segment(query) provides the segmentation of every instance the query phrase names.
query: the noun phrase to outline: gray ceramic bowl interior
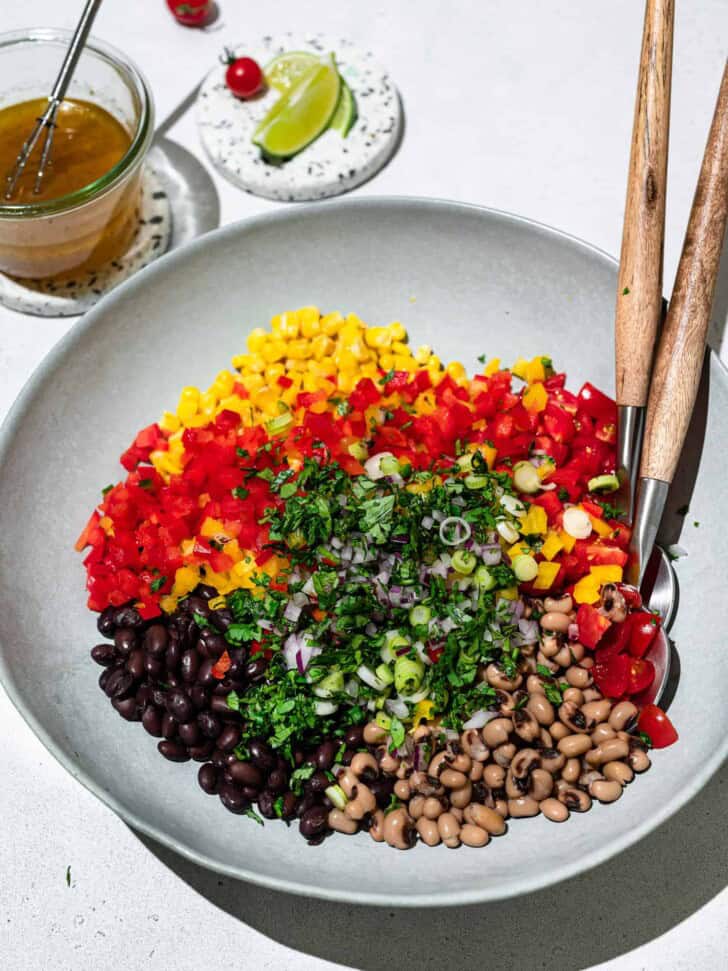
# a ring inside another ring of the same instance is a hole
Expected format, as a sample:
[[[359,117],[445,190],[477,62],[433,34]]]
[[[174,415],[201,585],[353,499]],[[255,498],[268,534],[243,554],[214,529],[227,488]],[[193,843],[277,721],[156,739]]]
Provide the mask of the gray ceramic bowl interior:
[[[722,715],[728,682],[724,600],[725,518],[714,516],[728,501],[723,453],[728,436],[728,381],[718,362],[712,361],[707,431],[690,516],[704,524],[682,540],[691,555],[679,563],[682,603],[673,632],[682,654],[682,676],[671,714],[682,735],[679,745],[655,754],[653,769],[628,788],[622,800],[556,826],[542,818],[511,822],[509,835],[483,850],[416,849],[403,854],[373,843],[367,836],[333,838],[313,850],[292,830],[232,816],[197,787],[194,764],[165,763],[142,728],[119,719],[95,684],[100,671],[89,661],[89,648],[98,641],[94,617],[85,609],[84,573],[72,546],[103,486],[119,477],[118,457],[136,431],[174,403],[183,384],[205,385],[244,347],[247,332],[280,311],[312,303],[328,310],[355,311],[372,325],[402,320],[415,344],[432,343],[443,360],[458,359],[473,369],[481,352],[512,362],[517,355],[551,354],[576,388],[586,378],[612,390],[612,324],[616,274],[613,260],[577,240],[513,216],[462,205],[406,199],[363,199],[286,210],[222,229],[161,260],[102,301],[46,359],[20,398],[3,430],[0,493],[3,609],[0,613],[1,672],[9,693],[35,732],[71,773],[134,826],[203,865],[268,886],[333,899],[391,904],[441,905],[501,898],[549,884],[593,865],[626,847],[674,812],[707,780],[728,750]]]

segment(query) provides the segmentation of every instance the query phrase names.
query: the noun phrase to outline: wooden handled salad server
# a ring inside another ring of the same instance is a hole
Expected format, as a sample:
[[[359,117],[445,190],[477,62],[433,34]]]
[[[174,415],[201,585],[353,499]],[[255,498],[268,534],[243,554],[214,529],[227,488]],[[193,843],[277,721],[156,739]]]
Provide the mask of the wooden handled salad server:
[[[670,485],[674,476],[687,433],[700,382],[711,310],[728,217],[728,66],[726,62],[666,319],[658,344],[648,398],[636,507],[626,580],[641,586],[652,553]],[[653,684],[639,700],[643,703],[658,700],[664,690],[669,672],[670,650],[666,635],[661,630],[649,655],[657,671]],[[664,602],[664,615],[669,616],[674,605],[674,580],[668,568],[670,588],[661,588],[661,575],[658,571],[649,605],[655,607]]]

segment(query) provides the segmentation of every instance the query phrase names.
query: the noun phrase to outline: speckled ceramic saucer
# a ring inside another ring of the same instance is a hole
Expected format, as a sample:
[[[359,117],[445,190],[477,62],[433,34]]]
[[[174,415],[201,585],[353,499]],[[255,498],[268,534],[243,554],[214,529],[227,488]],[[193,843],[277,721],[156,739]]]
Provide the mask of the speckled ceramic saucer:
[[[143,176],[137,227],[132,241],[126,252],[117,259],[104,265],[64,279],[20,280],[0,274],[0,303],[13,310],[35,316],[60,317],[80,315],[96,304],[101,297],[164,253],[169,245],[172,225],[171,211],[167,192],[157,170],[148,163]]]
[[[386,164],[395,150],[401,131],[401,108],[399,96],[386,70],[376,62],[370,52],[359,50],[348,41],[317,34],[298,36],[288,33],[264,38],[257,45],[237,45],[235,53],[254,57],[263,67],[281,52],[300,50],[321,54],[334,53],[339,69],[355,96],[358,113],[357,121],[345,139],[336,131],[328,130],[297,156],[279,166],[265,162],[252,141],[253,131],[279,95],[271,90],[262,97],[248,101],[237,100],[224,85],[224,65],[216,66],[203,83],[197,103],[197,118],[202,142],[212,162],[226,178],[250,193],[279,201],[301,201],[321,199],[346,192],[370,178]]]

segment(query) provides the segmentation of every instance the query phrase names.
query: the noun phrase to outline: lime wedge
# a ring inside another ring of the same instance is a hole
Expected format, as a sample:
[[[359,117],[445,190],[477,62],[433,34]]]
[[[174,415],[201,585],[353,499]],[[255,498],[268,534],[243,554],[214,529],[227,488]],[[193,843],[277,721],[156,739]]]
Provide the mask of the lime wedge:
[[[289,90],[313,67],[319,63],[318,57],[310,52],[292,51],[283,53],[275,57],[264,69],[264,75],[268,85],[283,94]]]
[[[342,138],[346,137],[356,121],[358,116],[356,102],[353,94],[346,81],[341,77],[341,91],[338,104],[329,125],[330,128],[339,132]]]
[[[338,104],[341,82],[333,56],[329,55],[310,68],[287,93],[281,95],[255,130],[252,141],[268,156],[274,158],[289,158],[297,154],[326,129]]]

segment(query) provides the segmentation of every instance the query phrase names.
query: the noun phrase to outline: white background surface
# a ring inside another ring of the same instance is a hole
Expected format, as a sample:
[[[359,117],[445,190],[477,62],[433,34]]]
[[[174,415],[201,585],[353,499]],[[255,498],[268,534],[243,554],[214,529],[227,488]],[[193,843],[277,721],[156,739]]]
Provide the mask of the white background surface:
[[[164,968],[272,969],[473,967],[480,963],[521,971],[532,968],[689,969],[728,964],[728,865],[723,825],[728,785],[726,766],[688,807],[636,847],[584,877],[517,901],[454,912],[395,912],[309,902],[218,878],[139,838],[54,763],[0,691],[0,810],[4,824],[0,853],[0,965],[8,971]],[[179,114],[166,137],[201,157],[191,112],[176,112],[225,45],[284,29],[338,33],[372,49],[391,71],[403,97],[407,122],[402,148],[387,169],[360,190],[360,194],[424,194],[482,203],[522,214],[566,230],[614,253],[618,253],[642,14],[640,0],[550,0],[469,0],[398,2],[279,0],[274,4],[221,0],[220,20],[204,33],[175,26],[162,0],[106,0],[94,33],[124,49],[148,76],[157,100],[158,122]],[[728,43],[727,0],[678,0],[677,9],[665,272],[667,291],[671,285]],[[33,368],[72,322],[22,317],[0,308],[0,416],[4,415]],[[22,4],[3,3],[2,29],[73,25],[81,1],[24,0]],[[277,206],[238,192],[213,175],[223,223]],[[725,260],[717,306],[727,306],[728,280]],[[717,348],[726,322],[717,314],[711,339]]]

